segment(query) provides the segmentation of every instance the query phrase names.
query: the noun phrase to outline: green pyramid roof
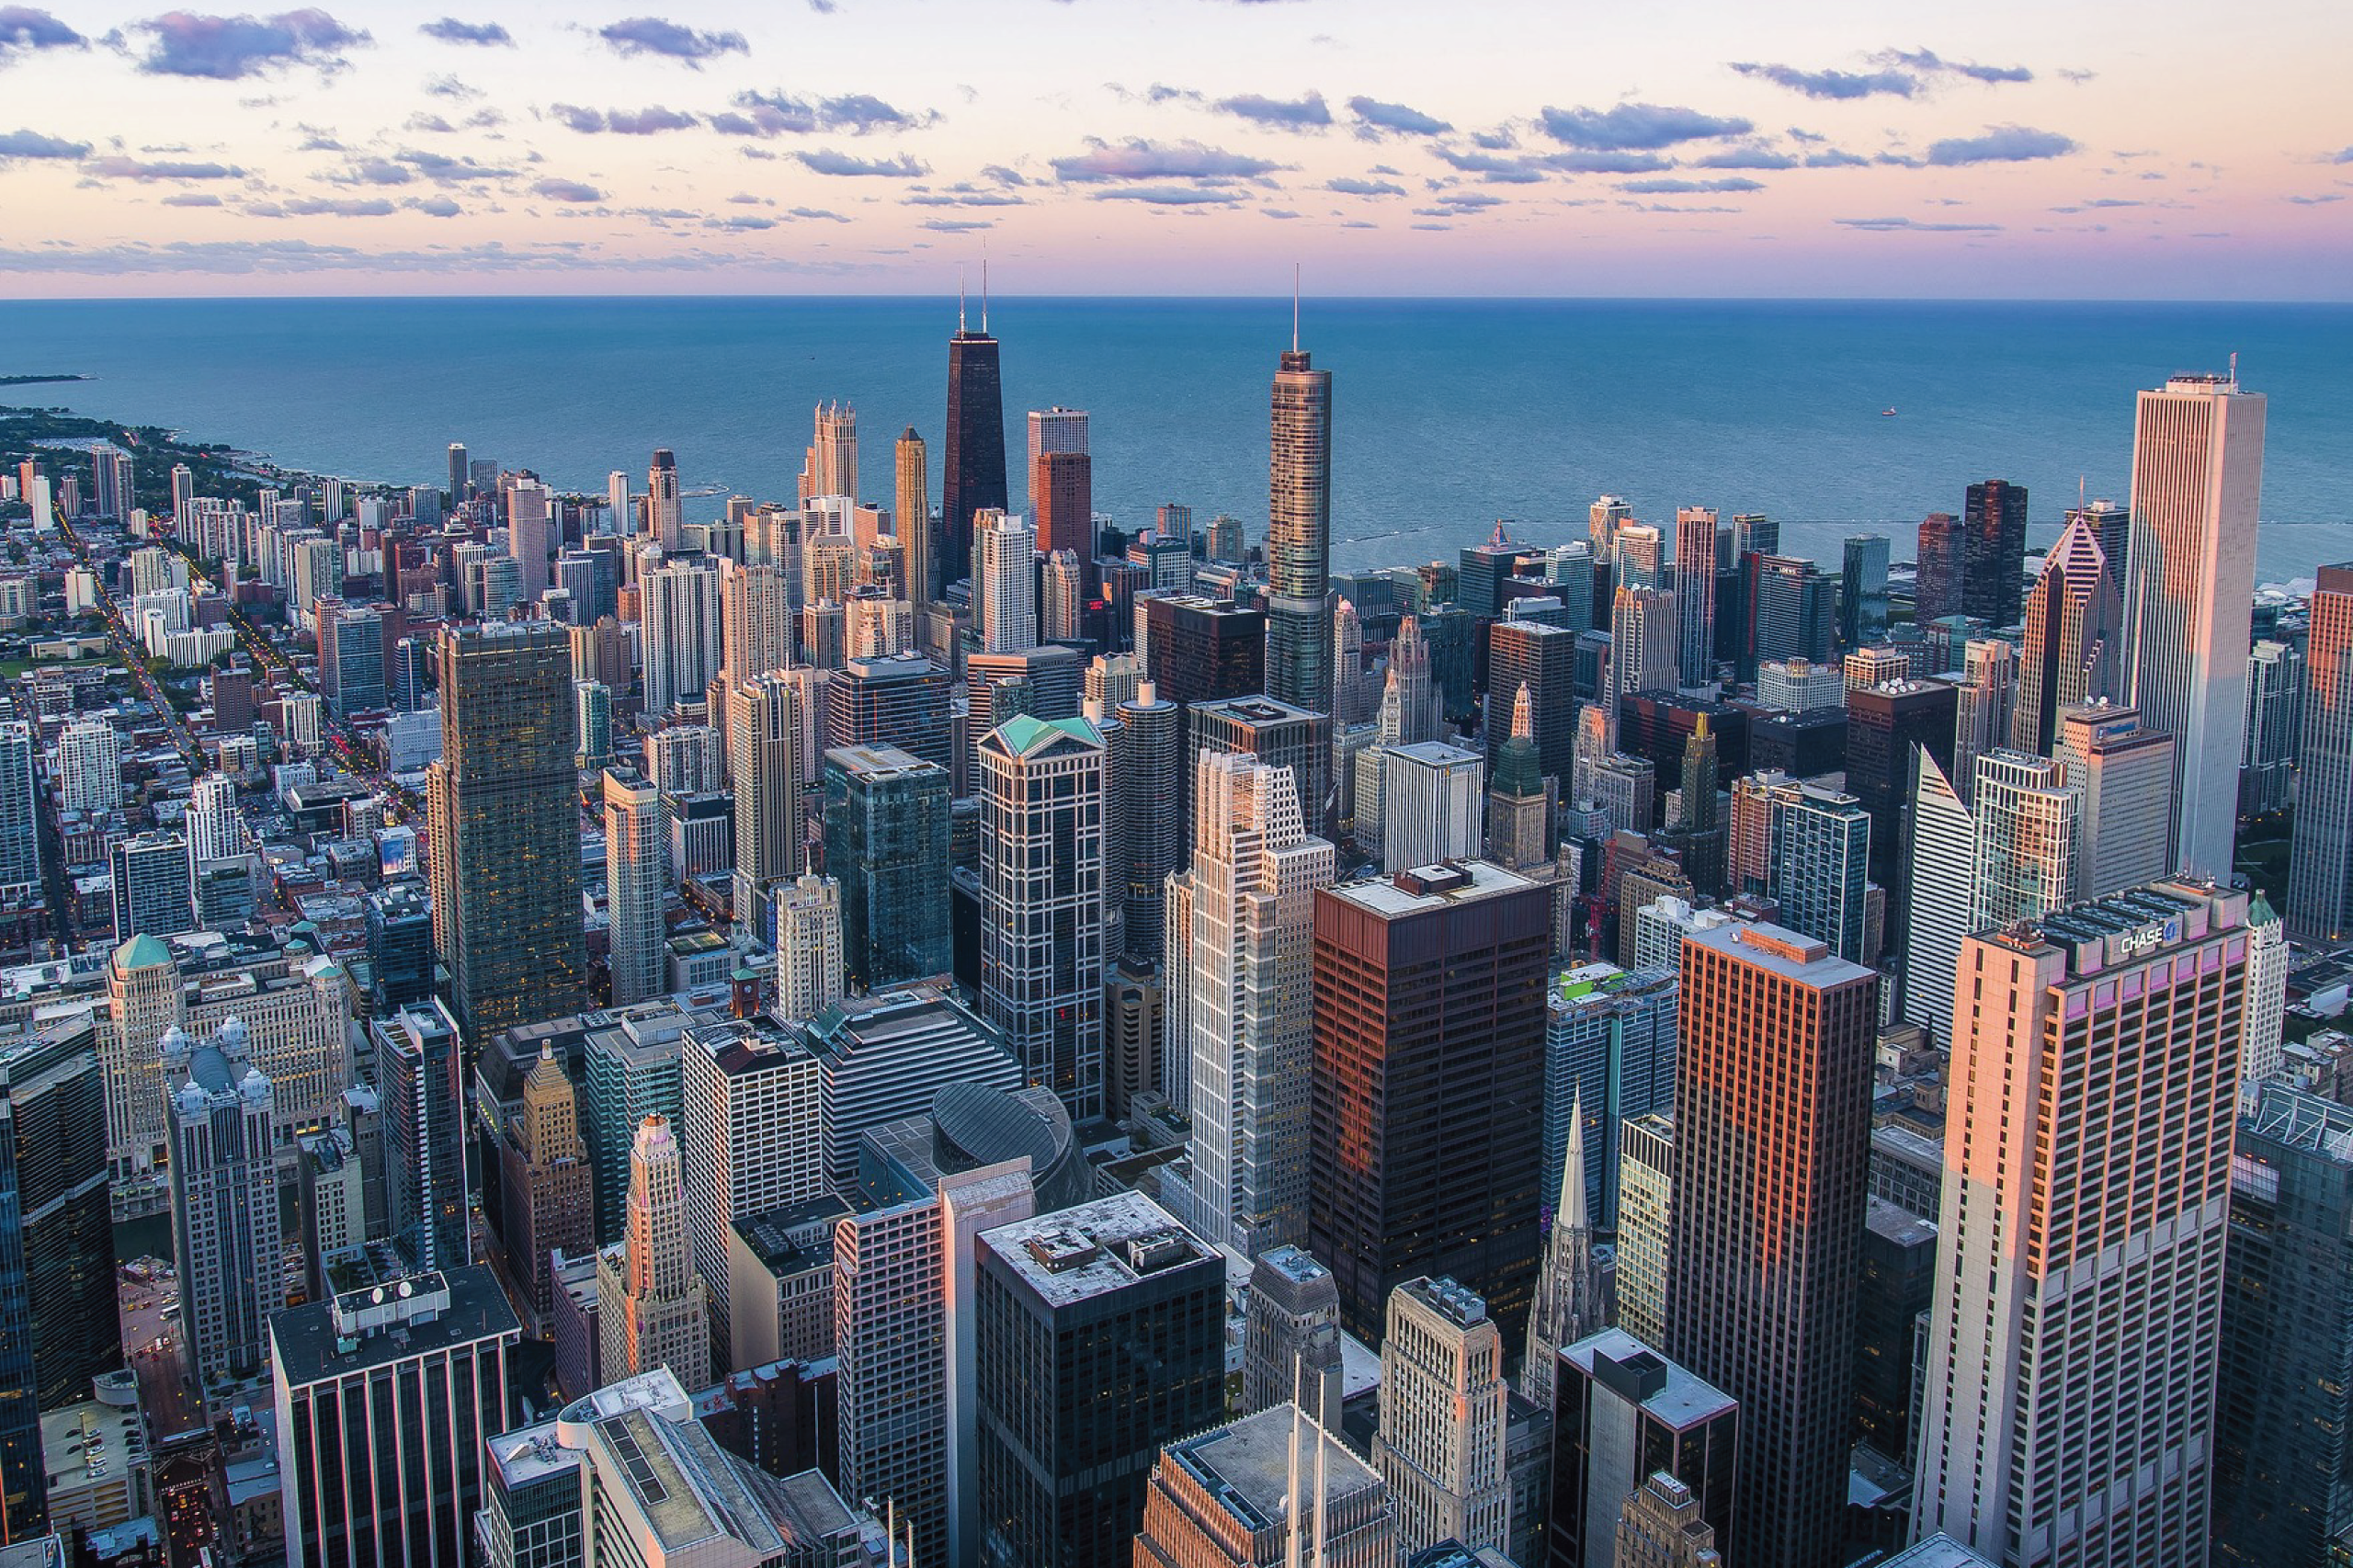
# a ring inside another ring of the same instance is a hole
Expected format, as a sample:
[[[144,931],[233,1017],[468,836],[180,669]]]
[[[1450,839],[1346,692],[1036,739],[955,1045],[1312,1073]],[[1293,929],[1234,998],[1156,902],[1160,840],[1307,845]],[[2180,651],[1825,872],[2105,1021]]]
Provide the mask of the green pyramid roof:
[[[173,954],[168,945],[151,933],[140,933],[118,948],[113,957],[117,968],[126,971],[163,966],[173,962]]]

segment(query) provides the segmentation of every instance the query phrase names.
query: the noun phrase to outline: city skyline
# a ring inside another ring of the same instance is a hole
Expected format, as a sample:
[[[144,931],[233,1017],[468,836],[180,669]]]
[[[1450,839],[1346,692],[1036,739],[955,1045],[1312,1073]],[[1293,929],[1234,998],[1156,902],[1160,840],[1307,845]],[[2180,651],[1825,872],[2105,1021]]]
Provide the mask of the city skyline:
[[[439,18],[359,3],[248,18],[179,12],[150,18],[73,1],[8,11],[0,60],[19,123],[0,129],[0,194],[29,222],[0,254],[0,272],[20,294],[686,292],[939,293],[988,254],[1038,292],[1263,292],[1274,256],[1302,258],[1324,294],[2342,298],[2353,138],[2326,64],[2353,46],[2353,17],[2308,15],[2292,52],[2257,28],[2201,46],[2120,49],[2118,40],[2189,35],[2112,0],[2059,14],[1978,15],[1914,39],[1841,4],[1756,16],[1717,3],[1688,29],[1496,3],[1449,17],[1450,51],[1407,47],[1425,19],[1401,5],[1153,3],[1139,6],[990,0],[910,30],[911,0],[826,0],[788,12],[712,2],[675,16],[539,19],[505,4]]]

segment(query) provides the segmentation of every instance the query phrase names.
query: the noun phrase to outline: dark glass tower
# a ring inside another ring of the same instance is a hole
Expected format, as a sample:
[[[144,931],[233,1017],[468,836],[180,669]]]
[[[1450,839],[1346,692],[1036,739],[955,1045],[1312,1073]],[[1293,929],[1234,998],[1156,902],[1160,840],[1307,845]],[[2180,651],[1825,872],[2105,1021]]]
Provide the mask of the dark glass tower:
[[[982,329],[973,333],[961,323],[949,344],[948,399],[943,471],[942,560],[938,574],[942,585],[972,576],[973,515],[983,509],[1006,509],[1008,504],[998,340],[988,333],[984,307]]]
[[[939,895],[949,878],[949,779],[946,767],[892,745],[873,744],[835,747],[824,758],[826,870],[840,881],[843,947],[847,978],[862,992],[943,973],[950,969],[947,902]]]
[[[1963,523],[1964,532],[1960,585],[1961,612],[1997,629],[2018,624],[2021,613],[2029,494],[2027,488],[2000,480],[1989,480],[1968,486]]]
[[[1324,715],[1330,713],[1333,659],[1333,608],[1329,585],[1332,373],[1312,369],[1310,355],[1295,346],[1282,355],[1271,394],[1267,695]]]

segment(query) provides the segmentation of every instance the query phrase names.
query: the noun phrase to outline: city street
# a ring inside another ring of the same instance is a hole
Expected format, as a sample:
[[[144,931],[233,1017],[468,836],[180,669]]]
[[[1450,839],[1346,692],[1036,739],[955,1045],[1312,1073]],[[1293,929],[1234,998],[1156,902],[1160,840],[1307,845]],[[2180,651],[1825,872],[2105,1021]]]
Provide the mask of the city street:
[[[124,1349],[140,1381],[142,1403],[149,1417],[152,1439],[159,1444],[172,1436],[204,1426],[205,1415],[200,1394],[185,1381],[184,1339],[176,1312],[178,1281],[162,1274],[145,1282],[124,1278],[118,1279]],[[148,1260],[151,1266],[160,1266],[160,1260]]]

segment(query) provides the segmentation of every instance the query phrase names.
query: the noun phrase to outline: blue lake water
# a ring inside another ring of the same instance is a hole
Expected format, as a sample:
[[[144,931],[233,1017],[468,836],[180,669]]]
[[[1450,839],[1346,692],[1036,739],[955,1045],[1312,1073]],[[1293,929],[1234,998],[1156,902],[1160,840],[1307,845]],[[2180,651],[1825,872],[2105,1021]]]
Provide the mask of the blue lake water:
[[[2221,369],[2236,351],[2245,384],[2269,396],[2260,572],[2282,581],[2353,552],[2353,308],[2343,305],[1310,301],[1302,345],[1336,374],[1336,565],[1406,563],[1450,554],[1506,517],[1533,543],[1581,536],[1592,496],[1620,493],[1649,520],[1690,504],[1779,517],[1786,548],[1833,560],[1846,532],[1888,531],[1904,560],[1921,515],[1960,508],[1969,482],[1998,475],[2030,486],[2039,544],[2078,494],[2121,496],[2129,483],[2133,392],[2181,369]],[[686,482],[769,498],[791,495],[815,403],[839,397],[859,409],[868,496],[888,500],[891,440],[912,424],[933,444],[935,500],[952,301],[760,299],[0,301],[0,373],[87,372],[90,383],[0,390],[0,402],[43,403],[223,440],[313,471],[418,483],[440,478],[449,440],[567,487],[598,491],[613,467],[642,476],[652,447],[675,448]],[[1289,301],[1012,299],[995,301],[1018,504],[1022,410],[1061,404],[1091,411],[1097,508],[1132,528],[1166,499],[1265,527],[1267,381],[1290,333]]]

